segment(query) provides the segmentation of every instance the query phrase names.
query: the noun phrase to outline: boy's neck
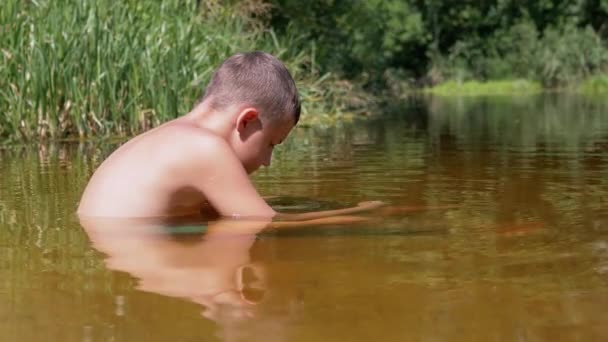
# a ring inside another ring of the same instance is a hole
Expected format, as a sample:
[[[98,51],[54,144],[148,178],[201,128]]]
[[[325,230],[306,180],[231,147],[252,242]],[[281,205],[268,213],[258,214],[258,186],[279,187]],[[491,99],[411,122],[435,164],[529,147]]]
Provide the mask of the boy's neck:
[[[231,132],[234,127],[234,123],[229,112],[219,112],[213,109],[207,104],[204,102],[195,107],[194,109],[182,118],[187,121],[196,126],[212,132],[224,138],[228,138]]]

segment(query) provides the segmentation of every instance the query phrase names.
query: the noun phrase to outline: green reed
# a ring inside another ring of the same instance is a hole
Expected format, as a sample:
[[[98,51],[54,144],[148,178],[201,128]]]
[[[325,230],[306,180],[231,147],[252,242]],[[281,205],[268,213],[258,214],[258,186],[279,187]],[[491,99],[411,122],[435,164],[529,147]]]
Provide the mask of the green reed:
[[[107,0],[87,1],[68,0],[60,2],[47,0],[30,1],[6,0],[0,9],[0,137],[16,140],[117,135],[131,135],[187,112],[200,94],[214,69],[224,59],[235,52],[264,49],[281,57],[295,74],[306,101],[309,93],[322,93],[323,105],[317,105],[317,110],[339,112],[339,108],[326,99],[334,95],[322,89],[333,89],[329,85],[319,84],[311,53],[296,51],[287,39],[280,40],[259,25],[252,25],[246,16],[238,16],[229,8],[197,7],[196,0],[138,1],[134,0],[116,1]]]

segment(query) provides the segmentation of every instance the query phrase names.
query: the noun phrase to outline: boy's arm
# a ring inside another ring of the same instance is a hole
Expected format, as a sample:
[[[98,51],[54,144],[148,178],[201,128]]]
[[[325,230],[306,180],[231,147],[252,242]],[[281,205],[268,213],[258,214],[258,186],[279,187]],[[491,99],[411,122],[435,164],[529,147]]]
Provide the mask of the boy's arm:
[[[276,229],[294,228],[312,225],[316,226],[325,225],[340,225],[351,224],[367,222],[373,219],[369,217],[359,216],[341,216],[334,216],[314,219],[291,221],[274,221],[269,223],[265,228]]]
[[[237,217],[261,219],[270,219],[277,214],[264,200],[259,194],[251,182],[245,170],[232,149],[227,143],[219,138],[212,138],[201,141],[192,153],[183,153],[182,165],[180,174],[199,191],[203,194],[212,207],[223,217]]]
[[[380,207],[384,205],[384,203],[380,201],[370,201],[366,202],[361,202],[355,207],[340,209],[321,211],[302,213],[276,213],[275,218],[284,221],[292,221],[313,220],[323,218],[356,213],[367,211]]]
[[[382,206],[382,201],[361,202],[357,207],[306,213],[290,214],[277,213],[268,205],[255,189],[242,165],[228,144],[219,140],[206,141],[193,152],[199,155],[195,158],[191,158],[183,163],[182,170],[186,173],[185,177],[191,179],[197,189],[204,194],[207,200],[220,215],[228,217],[245,217],[270,219],[275,218],[286,221],[296,221],[316,219],[340,215],[352,214],[369,210]],[[207,153],[199,153],[203,150]]]

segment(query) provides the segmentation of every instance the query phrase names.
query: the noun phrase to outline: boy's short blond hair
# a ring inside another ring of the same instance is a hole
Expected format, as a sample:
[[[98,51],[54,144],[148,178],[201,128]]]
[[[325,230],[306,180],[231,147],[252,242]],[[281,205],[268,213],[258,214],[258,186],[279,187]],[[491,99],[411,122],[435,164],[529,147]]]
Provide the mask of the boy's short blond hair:
[[[295,82],[286,67],[276,57],[264,52],[256,51],[247,53],[240,53],[227,58],[214,73],[200,101],[201,102],[209,100],[212,109],[219,110],[236,103],[242,103],[256,107],[260,112],[260,120],[280,120],[292,117],[295,125],[299,121],[301,106]]]

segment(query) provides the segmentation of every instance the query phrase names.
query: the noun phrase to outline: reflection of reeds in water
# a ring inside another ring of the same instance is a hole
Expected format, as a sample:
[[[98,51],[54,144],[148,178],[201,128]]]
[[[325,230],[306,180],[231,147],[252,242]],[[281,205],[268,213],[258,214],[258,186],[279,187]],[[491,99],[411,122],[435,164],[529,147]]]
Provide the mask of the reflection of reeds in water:
[[[81,191],[86,181],[106,152],[91,146],[50,145],[43,147],[30,147],[20,146],[1,151],[2,156],[2,166],[0,170],[0,240],[4,242],[3,248],[7,255],[9,264],[18,267],[28,264],[28,268],[54,272],[70,269],[90,270],[102,267],[96,255],[89,253],[86,258],[74,257],[88,250],[88,241],[79,228],[75,214],[76,208]],[[76,149],[81,149],[83,158],[75,158]],[[27,273],[29,269],[11,270],[17,273]],[[17,282],[15,286],[24,285]]]
[[[95,308],[102,303],[113,303],[114,296],[132,287],[130,278],[112,272],[106,269],[101,256],[91,250],[88,239],[81,229],[74,213],[84,184],[97,165],[108,153],[108,147],[82,144],[74,145],[17,146],[1,150],[0,179],[0,264],[0,278],[4,280],[0,287],[0,299],[4,303],[0,309],[0,317],[11,317],[0,324],[0,340],[26,339],[37,340],[41,331],[31,330],[31,320],[40,318],[38,313],[53,310],[53,317],[67,317],[77,330],[56,335],[80,334],[80,328],[90,325],[90,318],[99,314]],[[17,332],[19,337],[4,334],[11,330]],[[98,337],[101,331],[97,327],[95,333]],[[65,326],[59,330],[69,330]],[[7,331],[6,326],[14,327]],[[24,315],[32,318],[24,319]]]
[[[608,136],[608,106],[602,98],[587,97],[574,94],[562,94],[558,93],[539,96],[499,97],[430,97],[428,101],[429,133],[435,139],[446,133],[455,138],[458,143],[477,145],[482,148],[482,143],[491,143],[499,147],[520,149],[527,152],[555,147],[573,152],[593,149],[596,144],[605,143]]]
[[[602,198],[608,197],[608,175],[606,166],[608,162],[608,106],[603,99],[572,94],[557,94],[538,96],[502,97],[433,97],[428,99],[429,135],[434,144],[441,149],[467,151],[468,157],[458,162],[454,160],[450,163],[453,173],[465,179],[482,176],[504,178],[502,182],[488,177],[488,204],[497,203],[497,197],[503,207],[503,215],[513,219],[507,211],[518,212],[525,217],[531,214],[534,221],[539,214],[543,217],[560,217],[558,221],[564,226],[578,226],[583,220],[588,226],[598,211],[605,207]],[[533,203],[527,209],[524,203]]]
[[[71,217],[75,211],[80,194],[86,182],[96,168],[117,144],[108,144],[100,145],[92,143],[81,143],[79,144],[43,144],[36,146],[19,145],[0,150],[2,164],[0,182],[0,208],[4,208],[0,214],[0,218],[4,217],[7,212],[11,211],[11,216],[20,216],[15,220],[21,224],[40,223],[37,219],[36,215],[48,212],[54,213],[47,219],[66,218]],[[11,222],[2,219],[1,223],[6,224]]]

